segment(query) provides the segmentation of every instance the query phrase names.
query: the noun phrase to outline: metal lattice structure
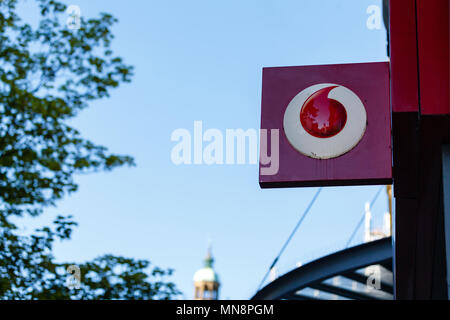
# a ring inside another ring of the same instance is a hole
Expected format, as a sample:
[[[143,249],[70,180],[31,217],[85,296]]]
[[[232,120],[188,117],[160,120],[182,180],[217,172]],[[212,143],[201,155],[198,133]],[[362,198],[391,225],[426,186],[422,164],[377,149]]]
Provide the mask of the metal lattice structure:
[[[269,284],[256,293],[252,300],[275,300],[279,299],[292,300],[328,299],[357,300],[393,300],[392,245],[392,239],[389,237],[355,246],[329,255],[313,261],[305,265],[292,270]]]

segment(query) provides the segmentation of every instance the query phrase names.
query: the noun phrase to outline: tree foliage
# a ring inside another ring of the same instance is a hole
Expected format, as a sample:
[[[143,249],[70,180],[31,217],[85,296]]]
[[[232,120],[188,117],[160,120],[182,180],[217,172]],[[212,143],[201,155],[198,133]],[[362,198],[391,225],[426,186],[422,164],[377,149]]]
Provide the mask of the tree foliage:
[[[78,131],[66,123],[91,101],[108,96],[111,89],[116,87],[122,82],[129,82],[132,74],[132,68],[122,62],[122,58],[114,56],[110,47],[113,36],[109,28],[117,20],[110,15],[104,13],[97,19],[85,19],[81,17],[80,30],[71,30],[62,22],[66,6],[56,1],[48,0],[37,0],[40,10],[40,20],[36,28],[20,19],[16,12],[17,0],[2,0],[0,4],[0,190],[3,210],[10,214],[21,214],[25,212],[35,215],[40,213],[45,206],[52,205],[65,194],[75,191],[77,187],[73,180],[73,174],[98,169],[111,169],[117,166],[134,163],[131,157],[108,153],[105,147],[96,145],[90,141],[83,139]]]
[[[68,263],[56,263],[52,254],[52,246],[55,241],[69,239],[73,228],[76,224],[68,217],[58,216],[52,228],[46,227],[38,230],[30,236],[20,235],[15,225],[8,222],[0,215],[0,299],[124,299],[130,300],[145,299],[171,299],[180,293],[172,282],[168,282],[166,278],[172,274],[172,270],[164,270],[157,267],[150,268],[150,263],[145,260],[137,260],[109,255],[105,255],[88,262],[80,264]],[[73,282],[68,282],[71,276],[67,271],[70,265],[76,265],[80,270],[80,288],[74,288],[69,286]]]
[[[11,217],[27,215],[35,216],[41,214],[46,207],[55,205],[56,201],[78,189],[73,175],[98,170],[109,170],[119,166],[134,164],[132,157],[110,153],[105,147],[84,139],[78,131],[67,123],[92,101],[110,96],[110,90],[132,79],[132,67],[124,63],[121,57],[114,55],[111,45],[113,38],[111,27],[117,20],[109,14],[103,13],[97,18],[88,19],[81,17],[79,30],[71,30],[66,23],[66,5],[55,0],[35,0],[39,18],[37,23],[22,20],[18,12],[19,0],[0,0],[0,298],[41,299],[138,299],[169,298],[178,293],[174,285],[163,281],[172,271],[154,268],[148,276],[149,262],[106,255],[80,266],[84,280],[80,289],[68,289],[65,285],[67,264],[56,264],[51,252],[54,241],[68,239],[75,224],[71,218],[58,217],[53,226],[43,228],[28,236],[20,235],[15,224],[11,222]]]

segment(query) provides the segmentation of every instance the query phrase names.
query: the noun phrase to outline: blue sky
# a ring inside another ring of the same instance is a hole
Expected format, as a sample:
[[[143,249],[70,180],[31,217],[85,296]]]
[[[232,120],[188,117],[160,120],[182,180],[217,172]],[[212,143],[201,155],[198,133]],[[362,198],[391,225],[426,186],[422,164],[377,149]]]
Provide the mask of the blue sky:
[[[354,0],[266,1],[257,0],[199,1],[162,1],[74,0],[66,3],[79,5],[84,16],[92,16],[102,11],[110,12],[120,20],[114,28],[116,52],[136,67],[134,81],[114,91],[109,99],[93,103],[72,122],[87,138],[109,147],[112,152],[134,155],[137,165],[133,168],[120,168],[112,172],[78,176],[79,191],[50,208],[37,221],[44,223],[59,213],[73,214],[79,225],[70,241],[56,244],[55,255],[59,260],[82,261],[107,253],[147,259],[158,266],[175,268],[173,280],[189,299],[193,297],[192,275],[202,264],[208,238],[212,239],[215,265],[222,282],[221,299],[246,299],[252,296],[270,264],[315,192],[317,188],[301,188],[274,190],[260,190],[258,183],[258,167],[254,165],[175,166],[170,159],[170,153],[175,143],[170,140],[171,132],[178,128],[193,129],[193,120],[202,120],[205,128],[259,128],[262,67],[320,64],[386,61],[386,30],[370,30],[366,27],[367,7],[374,4],[381,6],[381,1]],[[365,202],[371,200],[379,186],[325,188],[279,262],[280,273],[292,269],[298,261],[306,262],[343,247],[363,213]],[[387,200],[384,191],[373,208],[376,224],[380,224],[382,215],[387,209]],[[362,229],[356,236],[355,243],[362,241]]]

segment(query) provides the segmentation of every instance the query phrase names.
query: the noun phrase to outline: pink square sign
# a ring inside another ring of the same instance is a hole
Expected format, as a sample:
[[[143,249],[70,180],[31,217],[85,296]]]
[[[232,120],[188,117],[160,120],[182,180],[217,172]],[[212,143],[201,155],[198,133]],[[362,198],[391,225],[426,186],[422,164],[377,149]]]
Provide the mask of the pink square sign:
[[[391,146],[389,83],[389,65],[387,62],[369,63],[263,68],[260,164],[259,181],[261,188],[284,187],[387,184],[392,182]]]

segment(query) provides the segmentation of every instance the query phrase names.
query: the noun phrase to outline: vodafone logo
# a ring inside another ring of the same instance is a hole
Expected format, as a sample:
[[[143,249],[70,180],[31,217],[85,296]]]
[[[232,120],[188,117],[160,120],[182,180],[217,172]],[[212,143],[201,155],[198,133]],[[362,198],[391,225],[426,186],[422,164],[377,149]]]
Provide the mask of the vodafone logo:
[[[367,115],[363,103],[355,93],[346,87],[335,84],[325,83],[311,86],[298,93],[289,103],[284,115],[283,127],[288,140],[295,149],[306,156],[318,159],[328,159],[338,157],[349,151],[357,145],[365,133],[367,122]]]

